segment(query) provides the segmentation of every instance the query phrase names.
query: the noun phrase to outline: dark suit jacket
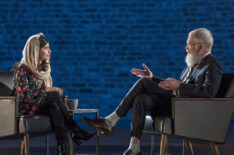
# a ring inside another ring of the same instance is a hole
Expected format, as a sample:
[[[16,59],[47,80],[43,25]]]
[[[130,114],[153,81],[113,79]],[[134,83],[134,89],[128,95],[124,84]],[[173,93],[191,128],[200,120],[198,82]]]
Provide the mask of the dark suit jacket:
[[[200,63],[192,74],[186,81],[187,82],[182,83],[178,91],[177,96],[178,97],[215,97],[215,96],[218,91],[220,84],[222,76],[221,66],[218,61],[212,54],[209,54],[203,58]],[[180,82],[186,76],[189,71],[190,66],[187,66],[182,73],[180,77]],[[157,77],[155,75],[152,80],[157,83],[158,83],[163,80]]]
[[[202,60],[190,77],[185,83],[181,83],[178,94],[178,97],[215,97],[219,89],[220,84],[222,76],[222,73],[221,66],[216,58],[211,54],[210,54],[205,57]],[[184,77],[189,71],[188,65],[182,73],[180,77],[181,81]]]

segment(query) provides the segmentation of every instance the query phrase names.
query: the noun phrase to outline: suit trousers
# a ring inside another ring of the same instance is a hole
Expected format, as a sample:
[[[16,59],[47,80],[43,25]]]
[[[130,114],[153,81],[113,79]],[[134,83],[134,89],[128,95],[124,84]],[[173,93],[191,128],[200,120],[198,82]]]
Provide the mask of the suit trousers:
[[[121,117],[125,116],[130,109],[132,109],[131,120],[131,136],[134,136],[140,139],[142,134],[142,129],[143,131],[145,121],[145,117],[148,113],[153,119],[157,116],[171,116],[171,97],[176,97],[169,91],[167,91],[159,87],[158,84],[150,79],[145,78],[141,78],[135,83],[126,95],[119,105],[116,110],[117,116]]]

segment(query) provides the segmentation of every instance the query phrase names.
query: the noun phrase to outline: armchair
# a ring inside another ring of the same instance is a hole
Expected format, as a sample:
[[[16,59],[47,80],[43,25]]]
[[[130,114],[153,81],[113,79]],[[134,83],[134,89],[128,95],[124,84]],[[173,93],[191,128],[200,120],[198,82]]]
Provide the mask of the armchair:
[[[48,155],[49,153],[48,134],[52,132],[50,121],[49,117],[41,115],[30,115],[20,116],[19,113],[19,103],[18,98],[17,98],[11,94],[13,87],[14,83],[13,82],[13,72],[0,72],[0,125],[1,123],[0,130],[0,139],[14,139],[18,138],[22,139],[21,148],[21,155],[26,154],[24,155],[29,155],[29,137],[39,136],[44,135],[46,135],[46,147],[47,145],[46,154]]]
[[[219,151],[216,143],[224,144],[227,136],[227,135],[231,122],[234,111],[234,74],[223,74],[220,88],[215,98],[172,98],[172,117],[156,117],[154,123],[150,117],[146,117],[144,132],[149,134],[149,131],[154,134],[161,134],[162,136],[161,140],[160,155],[163,155],[164,153],[167,135],[171,135],[182,138],[186,139],[186,143],[189,149],[190,154],[194,154],[192,146],[190,139],[194,139],[203,141],[210,142],[215,155],[219,155]],[[152,154],[153,154],[153,149],[151,149]]]

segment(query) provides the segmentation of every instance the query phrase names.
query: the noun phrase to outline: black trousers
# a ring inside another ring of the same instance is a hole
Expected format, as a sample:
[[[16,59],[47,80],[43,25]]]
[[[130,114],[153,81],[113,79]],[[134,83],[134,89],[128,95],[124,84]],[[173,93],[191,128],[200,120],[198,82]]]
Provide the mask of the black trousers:
[[[58,145],[59,144],[63,144],[66,138],[65,131],[69,129],[70,131],[75,132],[75,129],[79,127],[78,126],[75,121],[74,121],[72,116],[66,108],[64,104],[63,100],[61,96],[58,92],[47,92],[43,100],[40,104],[36,114],[44,115],[48,115],[50,117],[52,129],[54,130]]]
[[[130,109],[132,109],[131,122],[131,135],[136,137],[140,139],[142,134],[142,131],[144,127],[145,119],[146,114],[149,114],[154,119],[155,116],[171,116],[171,97],[175,97],[175,95],[174,95],[169,91],[164,90],[158,86],[158,83],[146,78],[142,78],[137,81],[129,91],[122,101],[118,107],[117,106],[116,112],[119,117],[121,117],[125,116]]]

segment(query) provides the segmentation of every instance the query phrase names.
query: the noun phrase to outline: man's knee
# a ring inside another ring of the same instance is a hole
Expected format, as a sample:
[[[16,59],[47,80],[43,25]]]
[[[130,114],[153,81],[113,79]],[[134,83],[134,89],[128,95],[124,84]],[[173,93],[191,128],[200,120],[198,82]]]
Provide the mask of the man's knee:
[[[143,83],[144,83],[149,80],[151,79],[145,78],[141,78],[137,81]]]
[[[147,78],[142,78],[140,79],[136,82],[140,84],[144,86],[142,87],[146,87],[149,86],[153,84],[152,80]]]
[[[151,85],[152,84],[152,80],[147,78],[143,78],[142,81],[143,85],[146,86],[147,85]]]

